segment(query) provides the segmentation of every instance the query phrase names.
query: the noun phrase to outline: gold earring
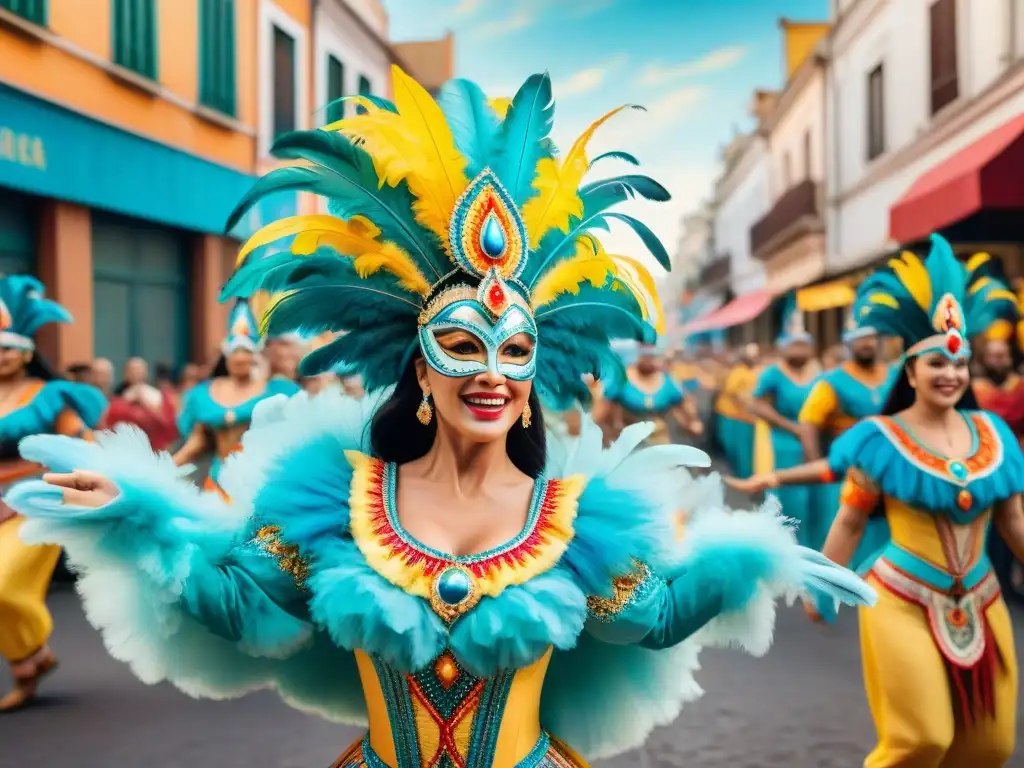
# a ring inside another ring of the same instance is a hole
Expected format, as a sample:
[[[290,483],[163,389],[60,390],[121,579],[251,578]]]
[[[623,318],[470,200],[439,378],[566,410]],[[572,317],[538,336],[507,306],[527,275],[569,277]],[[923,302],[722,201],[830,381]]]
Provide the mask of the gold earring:
[[[528,401],[523,410],[521,420],[522,425],[524,429],[529,428],[532,422],[532,410]]]
[[[424,393],[422,400],[416,412],[416,418],[424,426],[429,425],[433,416],[433,410],[429,398],[429,393]]]

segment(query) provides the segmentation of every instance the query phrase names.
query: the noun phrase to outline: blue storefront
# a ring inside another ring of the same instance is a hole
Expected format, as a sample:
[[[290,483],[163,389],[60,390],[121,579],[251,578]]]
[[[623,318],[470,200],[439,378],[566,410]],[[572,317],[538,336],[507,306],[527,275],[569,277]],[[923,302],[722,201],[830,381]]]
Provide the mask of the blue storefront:
[[[91,250],[95,356],[109,357],[116,365],[133,355],[179,364],[187,361],[190,349],[190,319],[209,309],[193,305],[192,281],[196,273],[195,254],[210,251],[197,247],[197,238],[223,235],[223,225],[232,207],[255,180],[252,176],[116,128],[0,83],[0,271],[40,273],[40,242],[47,238],[42,210],[53,200],[77,204],[90,210]],[[239,240],[270,220],[298,212],[295,195],[284,195],[254,210],[230,235]],[[222,241],[226,252],[235,247],[231,240]]]

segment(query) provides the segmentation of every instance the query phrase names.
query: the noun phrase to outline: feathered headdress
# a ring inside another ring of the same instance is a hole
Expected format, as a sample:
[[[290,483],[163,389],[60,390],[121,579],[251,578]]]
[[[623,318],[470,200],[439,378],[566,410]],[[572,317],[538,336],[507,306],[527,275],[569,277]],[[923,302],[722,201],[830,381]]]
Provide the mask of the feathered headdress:
[[[813,336],[806,330],[804,314],[798,307],[795,295],[791,293],[784,298],[781,307],[781,331],[776,340],[776,346],[780,348],[796,343],[813,343]]]
[[[222,344],[222,354],[228,355],[237,350],[257,351],[260,346],[260,337],[256,320],[248,300],[241,298],[236,301],[229,314],[228,323],[228,333]]]
[[[989,322],[987,326],[970,328],[973,335],[981,335],[988,340],[998,340],[1013,343],[1016,331],[1020,330],[1022,326],[1020,310],[1016,295],[1012,300],[1008,300],[1007,295],[999,292],[1001,299],[994,302],[988,317]],[[1010,282],[1005,272],[1002,261],[993,257],[988,253],[983,252],[972,255],[965,263],[968,276],[967,294],[985,293],[990,290],[994,283],[1000,291],[1008,289]]]
[[[905,251],[888,262],[888,266],[871,275],[860,287],[856,306],[859,321],[877,328],[883,334],[902,337],[907,357],[939,351],[954,359],[970,357],[969,335],[990,327],[1006,310],[1005,303],[1015,303],[1016,298],[1000,280],[981,274],[969,283],[968,270],[956,258],[948,242],[939,235],[932,234],[929,254],[923,259],[913,252]]]
[[[66,309],[56,302],[45,298],[45,288],[40,281],[32,277],[19,275],[0,278],[0,347],[27,350],[35,350],[34,336],[42,326],[52,323],[72,323],[72,317]]]
[[[872,326],[859,321],[854,307],[851,307],[848,313],[844,330],[842,336],[842,342],[845,344],[850,344],[860,339],[878,335],[878,330]]]
[[[259,230],[242,249],[236,273],[225,287],[225,296],[244,296],[259,288],[278,295],[263,320],[264,333],[347,331],[303,360],[300,370],[305,376],[328,370],[361,373],[371,390],[396,383],[418,346],[429,364],[447,375],[472,375],[483,363],[450,357],[436,340],[456,328],[475,335],[487,351],[488,363],[512,378],[534,378],[541,395],[556,408],[589,396],[580,376],[607,368],[612,338],[652,340],[663,322],[654,284],[646,268],[633,258],[607,253],[595,235],[615,220],[627,224],[667,270],[670,257],[656,236],[640,220],[610,209],[637,195],[652,200],[669,200],[668,191],[647,176],[636,174],[585,181],[593,165],[609,155],[636,165],[634,157],[617,151],[591,159],[586,151],[593,133],[620,108],[593,123],[561,157],[549,138],[555,111],[548,74],[530,76],[512,100],[489,101],[477,85],[462,79],[445,84],[438,102],[396,66],[393,71],[395,101],[352,97],[364,111],[317,130],[285,134],[273,145],[276,156],[306,164],[274,170],[259,181],[231,215],[229,229],[262,197],[283,190],[304,190],[327,198],[330,214],[289,217]],[[532,337],[532,349],[514,362],[496,362],[501,346],[520,333]]]

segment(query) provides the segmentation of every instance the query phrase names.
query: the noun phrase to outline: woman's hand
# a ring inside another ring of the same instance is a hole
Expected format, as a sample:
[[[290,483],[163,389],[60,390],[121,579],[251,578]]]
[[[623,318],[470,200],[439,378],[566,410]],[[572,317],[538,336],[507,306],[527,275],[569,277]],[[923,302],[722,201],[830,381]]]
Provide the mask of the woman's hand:
[[[113,481],[101,474],[89,471],[77,470],[67,474],[45,473],[42,478],[44,482],[63,489],[63,501],[64,505],[92,508],[100,508],[114,500],[119,494],[119,489]]]
[[[774,473],[763,473],[754,475],[746,479],[742,479],[728,476],[724,478],[725,484],[731,488],[747,494],[755,494],[778,487],[778,481]]]

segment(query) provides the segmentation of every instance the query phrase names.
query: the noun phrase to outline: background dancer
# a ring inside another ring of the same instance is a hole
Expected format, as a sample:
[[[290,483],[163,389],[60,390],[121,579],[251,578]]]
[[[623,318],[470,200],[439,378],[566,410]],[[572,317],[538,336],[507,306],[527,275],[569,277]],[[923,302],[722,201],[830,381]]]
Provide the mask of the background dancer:
[[[12,483],[42,471],[38,465],[18,457],[17,445],[25,436],[48,433],[84,438],[100,422],[107,404],[101,391],[89,385],[61,380],[36,351],[34,338],[40,328],[50,323],[71,323],[72,317],[62,306],[44,297],[44,286],[31,276],[0,277],[0,490],[5,490]],[[45,602],[47,589],[60,555],[60,547],[46,544],[25,545],[18,535],[24,520],[0,501],[0,656],[7,662],[14,678],[14,688],[0,700],[0,713],[21,708],[35,696],[41,678],[55,668],[58,662],[48,644],[53,622]]]

